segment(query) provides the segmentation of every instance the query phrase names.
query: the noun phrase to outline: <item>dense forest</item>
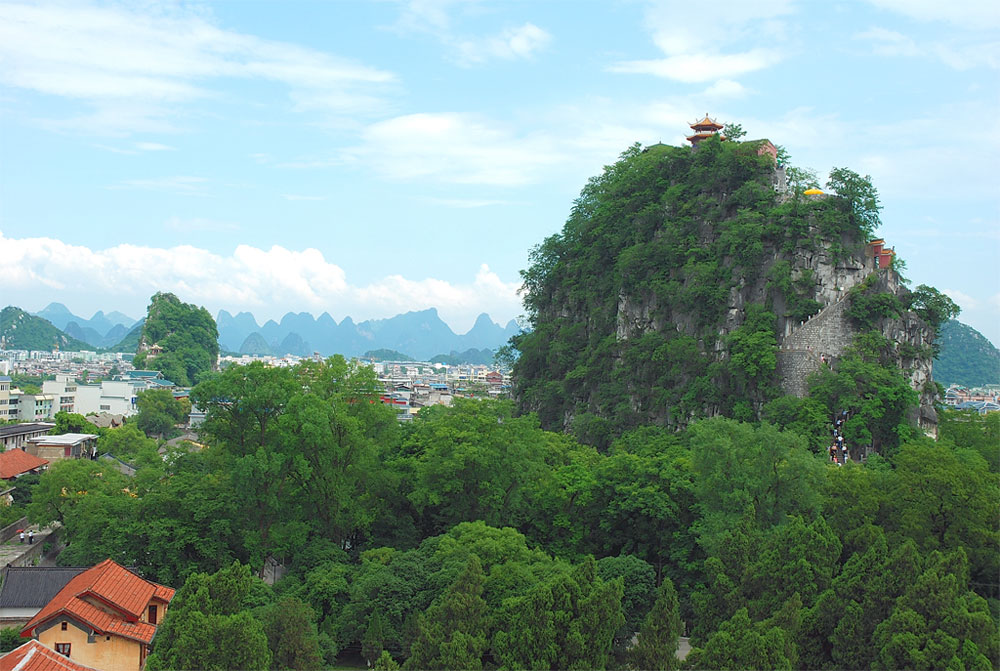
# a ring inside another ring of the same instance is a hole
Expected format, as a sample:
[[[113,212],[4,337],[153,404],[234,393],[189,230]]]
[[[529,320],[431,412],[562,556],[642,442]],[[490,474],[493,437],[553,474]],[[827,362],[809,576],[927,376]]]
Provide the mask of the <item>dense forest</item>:
[[[85,566],[110,557],[157,581],[180,588],[157,640],[150,668],[321,668],[347,656],[393,668],[674,668],[678,634],[690,634],[690,668],[994,668],[999,662],[997,581],[998,417],[943,413],[939,441],[913,434],[887,457],[835,466],[795,423],[787,428],[715,417],[694,422],[682,432],[647,426],[626,432],[603,451],[541,428],[536,415],[516,415],[512,402],[458,400],[453,407],[432,407],[405,427],[377,400],[377,383],[369,368],[335,358],[288,368],[233,366],[196,385],[191,398],[208,412],[200,452],[171,447],[164,458],[135,425],[104,431],[98,447],[140,467],[133,478],[90,461],[58,462],[38,480],[27,507],[34,522],[61,521],[67,543],[59,563]],[[288,571],[272,588],[255,577],[275,563]]]
[[[200,375],[212,370],[216,364],[219,351],[217,327],[214,320],[205,308],[181,302],[174,294],[159,292],[152,297],[142,329],[134,364],[136,368],[153,367],[178,386],[189,386],[198,381]],[[154,357],[147,349],[156,344],[162,348],[162,352]]]

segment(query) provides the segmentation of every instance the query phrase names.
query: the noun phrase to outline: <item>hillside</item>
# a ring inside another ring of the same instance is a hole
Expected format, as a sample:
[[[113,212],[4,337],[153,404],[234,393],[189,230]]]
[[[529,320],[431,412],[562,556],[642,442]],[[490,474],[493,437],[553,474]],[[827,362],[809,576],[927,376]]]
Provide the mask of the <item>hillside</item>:
[[[196,382],[198,375],[215,367],[219,351],[218,334],[214,320],[205,308],[181,302],[175,295],[168,293],[157,293],[152,297],[139,339],[138,352],[134,361],[136,368],[154,368],[161,371],[165,377],[180,386],[188,386]],[[152,350],[155,345],[162,349],[162,353],[154,354]]]
[[[747,421],[759,418],[782,393],[803,397],[817,384],[831,391],[822,398],[828,412],[857,407],[860,414],[872,379],[900,388],[899,398],[881,411],[896,418],[915,420],[918,402],[921,421],[934,424],[933,395],[927,387],[933,326],[908,309],[915,300],[890,271],[876,271],[865,244],[878,224],[878,194],[868,180],[842,168],[830,173],[838,196],[802,196],[800,187],[783,196],[772,186],[781,181],[770,157],[758,155],[756,143],[722,142],[712,138],[698,147],[634,146],[583,189],[563,230],[532,250],[523,286],[532,331],[514,339],[520,355],[513,370],[520,409],[537,411],[544,427],[571,430],[586,441],[605,445],[612,436],[644,423],[681,426],[698,417],[724,415]],[[856,439],[879,444],[874,411]],[[830,327],[807,337],[806,322],[822,310],[817,318]],[[791,350],[778,348],[785,340],[802,342]],[[833,385],[826,377],[849,376]],[[809,377],[826,369],[819,381]]]
[[[969,387],[975,387],[990,384],[1000,384],[1000,351],[986,338],[972,327],[951,319],[942,326],[939,341],[940,352],[934,362],[933,369],[934,380],[943,385],[958,384]]]
[[[137,324],[130,329],[119,341],[109,347],[109,351],[115,352],[132,353],[137,353],[140,338],[142,333],[142,329],[145,320],[141,319]]]
[[[41,350],[48,351],[56,347],[64,351],[94,350],[94,348],[86,343],[70,336],[61,331],[44,318],[34,316],[14,306],[9,306],[0,311],[0,334],[9,349]]]

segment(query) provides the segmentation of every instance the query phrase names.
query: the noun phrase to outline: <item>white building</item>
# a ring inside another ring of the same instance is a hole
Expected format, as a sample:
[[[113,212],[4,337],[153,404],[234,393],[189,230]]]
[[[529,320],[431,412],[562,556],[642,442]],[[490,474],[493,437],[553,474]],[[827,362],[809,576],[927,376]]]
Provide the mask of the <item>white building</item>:
[[[43,381],[43,392],[59,399],[56,410],[63,410],[83,415],[106,413],[130,416],[137,412],[137,395],[140,388],[145,388],[145,383],[129,381],[103,381],[99,384],[89,385],[78,384],[68,375],[58,374],[55,380]]]

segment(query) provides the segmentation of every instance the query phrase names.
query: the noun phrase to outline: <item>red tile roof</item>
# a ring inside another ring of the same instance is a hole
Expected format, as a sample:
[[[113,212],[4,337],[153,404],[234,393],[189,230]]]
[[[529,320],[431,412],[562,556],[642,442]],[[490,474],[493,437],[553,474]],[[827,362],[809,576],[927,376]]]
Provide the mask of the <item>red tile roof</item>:
[[[168,603],[173,597],[175,590],[146,580],[108,559],[75,577],[49,601],[21,631],[22,636],[33,636],[35,627],[62,613],[72,616],[102,634],[115,634],[147,643],[151,642],[157,626],[138,621],[149,602],[154,597]],[[117,613],[113,614],[95,606],[86,599],[94,599]]]
[[[0,657],[0,671],[52,671],[96,671],[91,667],[81,665],[45,646],[35,640],[31,640]]]
[[[30,454],[19,449],[12,449],[7,451],[0,453],[0,479],[9,479],[38,468],[47,465],[50,461]]]

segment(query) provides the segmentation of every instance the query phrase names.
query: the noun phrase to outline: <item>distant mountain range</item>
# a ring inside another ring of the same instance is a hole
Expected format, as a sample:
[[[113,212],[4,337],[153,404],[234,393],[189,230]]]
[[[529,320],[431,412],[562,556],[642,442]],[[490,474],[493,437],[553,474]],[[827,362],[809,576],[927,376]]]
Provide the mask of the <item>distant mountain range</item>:
[[[309,356],[316,350],[326,357],[337,353],[352,357],[379,350],[392,350],[415,359],[456,363],[488,363],[489,355],[521,330],[513,319],[502,327],[483,312],[466,334],[456,334],[439,317],[435,308],[398,315],[388,319],[364,321],[356,324],[349,316],[338,324],[327,312],[315,319],[310,313],[288,313],[278,322],[270,320],[260,326],[250,312],[241,312],[234,316],[225,310],[220,311],[216,320],[221,350],[238,353]],[[97,349],[124,352],[136,352],[143,320],[135,320],[117,311],[106,313],[98,310],[90,320],[75,315],[61,303],[52,303],[38,313],[28,313],[12,306],[3,309],[0,331],[9,348],[49,350],[57,343],[62,350]],[[933,363],[933,379],[945,385],[955,383],[971,386],[1000,383],[1000,351],[974,328],[953,320],[942,325],[939,355]]]
[[[478,360],[500,347],[521,330],[513,319],[502,327],[483,312],[466,334],[456,334],[439,316],[435,308],[398,315],[389,319],[367,320],[356,324],[349,316],[338,324],[327,312],[317,317],[307,313],[288,313],[278,322],[270,320],[260,325],[250,312],[241,312],[235,315],[221,309],[216,319],[221,349],[226,352],[262,355],[286,355],[308,356],[318,351],[323,357],[339,353],[352,358],[373,350],[394,350],[419,360],[449,353],[460,357],[474,352]],[[116,311],[105,313],[99,310],[89,320],[74,314],[63,304],[54,302],[33,314],[64,334],[63,347],[70,342],[83,342],[88,348],[135,353],[143,320],[136,320]],[[46,331],[42,338],[32,338],[33,349],[49,349],[55,341],[55,335]]]
[[[91,319],[85,319],[74,314],[61,303],[53,302],[34,315],[45,319],[68,336],[86,343],[94,348],[110,348],[121,341],[138,321],[116,311],[106,314],[98,310]]]
[[[456,334],[439,316],[435,307],[426,310],[410,312],[386,319],[354,322],[349,316],[338,324],[327,312],[316,318],[308,313],[288,313],[278,322],[270,320],[260,326],[251,313],[243,312],[233,315],[222,309],[216,319],[221,349],[240,353],[308,356],[315,351],[325,356],[339,353],[348,356],[360,356],[371,350],[384,349],[395,350],[422,361],[443,353],[485,349],[496,350],[521,330],[513,319],[505,326],[495,323],[485,312],[478,317],[473,327],[466,334]]]

